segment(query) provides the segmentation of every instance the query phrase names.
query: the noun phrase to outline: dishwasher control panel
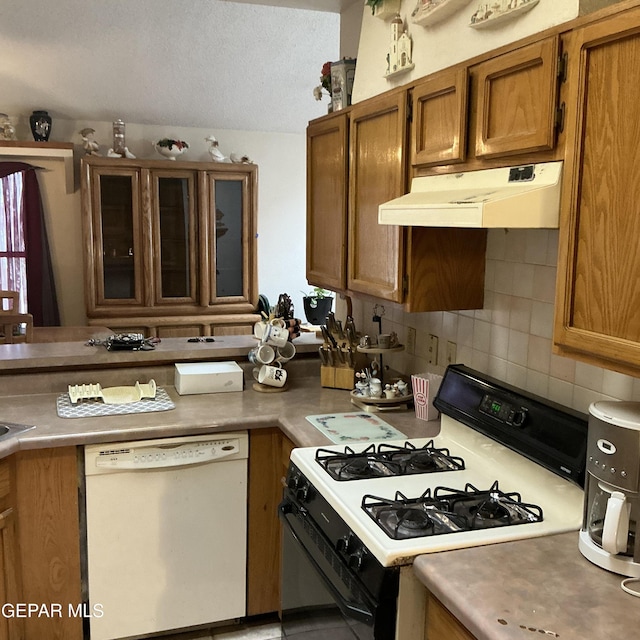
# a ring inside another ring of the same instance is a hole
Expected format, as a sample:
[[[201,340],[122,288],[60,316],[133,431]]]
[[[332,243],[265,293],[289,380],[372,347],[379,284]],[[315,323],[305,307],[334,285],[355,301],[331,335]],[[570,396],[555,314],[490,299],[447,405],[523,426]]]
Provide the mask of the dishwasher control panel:
[[[86,472],[90,475],[92,466],[98,470],[104,471],[113,470],[149,469],[181,466],[242,458],[247,456],[246,435],[243,439],[243,434],[226,434],[222,437],[212,436],[159,439],[136,442],[121,443],[93,448],[91,457],[88,461]]]

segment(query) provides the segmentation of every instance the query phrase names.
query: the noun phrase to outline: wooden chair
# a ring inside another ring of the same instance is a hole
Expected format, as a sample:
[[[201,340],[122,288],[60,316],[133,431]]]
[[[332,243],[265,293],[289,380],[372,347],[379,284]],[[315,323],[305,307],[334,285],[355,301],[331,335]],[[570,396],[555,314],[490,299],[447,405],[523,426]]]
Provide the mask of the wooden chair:
[[[32,342],[33,338],[33,316],[30,314],[22,314],[18,312],[19,296],[18,292],[14,291],[10,291],[0,290],[0,344],[9,344],[23,342]],[[10,300],[10,309],[5,309],[5,300]],[[23,325],[25,328],[23,332]]]

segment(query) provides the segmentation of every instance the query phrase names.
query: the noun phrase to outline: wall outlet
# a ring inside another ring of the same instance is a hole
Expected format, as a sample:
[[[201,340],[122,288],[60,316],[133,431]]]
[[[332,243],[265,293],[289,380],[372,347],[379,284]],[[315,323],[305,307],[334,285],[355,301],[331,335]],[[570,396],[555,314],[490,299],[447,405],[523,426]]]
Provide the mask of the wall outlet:
[[[449,341],[447,342],[446,355],[447,365],[456,363],[457,356],[456,353],[457,350],[456,343]]]
[[[412,327],[408,327],[407,330],[406,343],[405,347],[407,352],[412,355],[415,354],[416,344],[416,330]]]
[[[434,335],[429,335],[427,353],[427,360],[428,364],[435,365],[437,364],[438,344],[438,337]]]

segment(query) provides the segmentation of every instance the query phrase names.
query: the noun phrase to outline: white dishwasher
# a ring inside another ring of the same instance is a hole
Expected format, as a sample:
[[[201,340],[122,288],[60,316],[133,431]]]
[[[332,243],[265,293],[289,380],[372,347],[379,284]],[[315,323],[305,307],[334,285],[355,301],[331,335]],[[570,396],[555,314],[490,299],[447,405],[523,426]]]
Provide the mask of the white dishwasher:
[[[91,640],[108,640],[199,625],[245,616],[248,432],[232,433],[94,445],[85,447],[87,551],[87,583],[91,618],[90,622]]]

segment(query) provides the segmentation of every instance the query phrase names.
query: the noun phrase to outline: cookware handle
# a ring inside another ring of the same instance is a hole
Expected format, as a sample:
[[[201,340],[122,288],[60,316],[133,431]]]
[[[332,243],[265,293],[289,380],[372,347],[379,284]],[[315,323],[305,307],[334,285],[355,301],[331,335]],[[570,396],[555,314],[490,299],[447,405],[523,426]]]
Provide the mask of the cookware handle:
[[[629,530],[629,517],[630,513],[629,509],[630,505],[626,500],[626,496],[622,493],[617,491],[613,491],[608,499],[603,528],[602,539],[602,547],[607,552],[614,555],[626,550]]]

